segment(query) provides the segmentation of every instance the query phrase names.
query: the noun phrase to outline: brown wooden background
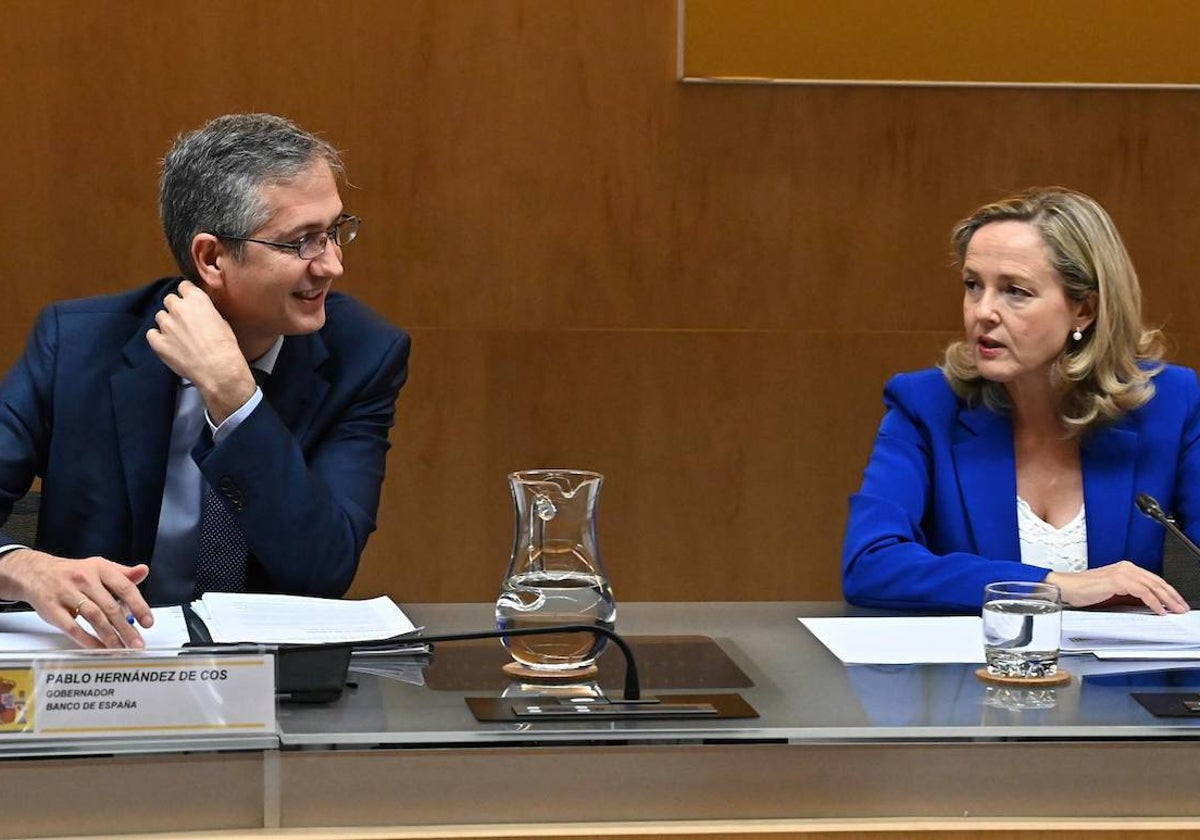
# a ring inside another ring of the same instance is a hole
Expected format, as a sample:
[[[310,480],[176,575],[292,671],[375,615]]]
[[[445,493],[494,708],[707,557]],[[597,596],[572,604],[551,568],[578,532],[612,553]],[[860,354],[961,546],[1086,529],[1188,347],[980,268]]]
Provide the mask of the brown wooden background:
[[[1194,325],[1200,313],[1200,92],[683,85],[674,80],[677,12],[673,0],[361,0],[353,2],[0,0],[0,159],[2,163],[0,365],[14,360],[37,310],[53,299],[121,289],[173,271],[154,212],[157,162],[173,135],[229,110],[283,112],[343,147],[354,184],[346,205],[368,220],[341,284],[413,333],[411,381],[402,394],[380,524],[353,589],[356,596],[387,592],[403,602],[493,599],[512,545],[507,471],[538,466],[591,467],[608,475],[600,506],[600,541],[619,600],[838,598],[840,543],[848,494],[856,487],[881,411],[880,390],[889,372],[926,366],[959,328],[959,285],[946,254],[952,222],[979,204],[1029,184],[1060,183],[1090,192],[1110,208],[1141,270],[1151,318],[1167,324],[1185,364],[1200,360]]]

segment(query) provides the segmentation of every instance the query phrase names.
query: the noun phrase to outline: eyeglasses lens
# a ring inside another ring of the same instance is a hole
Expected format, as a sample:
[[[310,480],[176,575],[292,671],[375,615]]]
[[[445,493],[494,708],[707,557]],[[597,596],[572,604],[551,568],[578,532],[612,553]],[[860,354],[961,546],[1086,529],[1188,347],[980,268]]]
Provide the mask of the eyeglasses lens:
[[[344,246],[355,240],[358,234],[361,220],[357,217],[351,216],[343,220],[335,226],[336,243],[340,246]]]
[[[349,217],[339,222],[329,231],[305,235],[299,240],[298,256],[305,260],[312,260],[322,255],[325,251],[329,240],[331,236],[339,247],[347,245],[357,237],[361,221],[356,217]]]

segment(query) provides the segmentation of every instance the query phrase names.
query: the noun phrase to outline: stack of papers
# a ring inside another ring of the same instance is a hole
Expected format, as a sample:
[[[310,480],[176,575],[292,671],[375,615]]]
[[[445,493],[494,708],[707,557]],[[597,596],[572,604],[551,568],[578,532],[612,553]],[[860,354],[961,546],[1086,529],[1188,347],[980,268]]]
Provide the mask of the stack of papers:
[[[349,601],[291,596],[234,593],[209,593],[190,606],[206,626],[214,644],[308,644],[357,643],[396,638],[415,633],[418,629],[396,604],[387,596],[365,601]],[[32,611],[0,613],[0,651],[13,653],[73,650],[77,645],[69,638]],[[153,607],[154,626],[140,629],[148,651],[181,650],[190,640],[183,607]],[[427,652],[427,645],[397,642],[383,650],[368,651],[372,657]],[[81,626],[91,631],[85,620],[77,619]]]
[[[1068,610],[1063,615],[1061,650],[1065,653],[1092,653],[1101,659],[1200,659],[1200,611],[1160,616],[1147,613],[1127,612],[1097,612]]]
[[[192,609],[207,627],[214,643],[311,644],[368,642],[402,637],[417,632],[417,627],[387,595],[364,601],[340,600],[281,595],[209,592],[192,604]],[[413,646],[397,644],[387,650],[407,652]]]
[[[367,674],[420,686],[425,685],[425,667],[428,658],[411,653],[423,654],[428,652],[428,646],[421,646],[421,650],[410,650],[405,652],[380,655],[372,651],[352,652],[349,670],[361,674]]]

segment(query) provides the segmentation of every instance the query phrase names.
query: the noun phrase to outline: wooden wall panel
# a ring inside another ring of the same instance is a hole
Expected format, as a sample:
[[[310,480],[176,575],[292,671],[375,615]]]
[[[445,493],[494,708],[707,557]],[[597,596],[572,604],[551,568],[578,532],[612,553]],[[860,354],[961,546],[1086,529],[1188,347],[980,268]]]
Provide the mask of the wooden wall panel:
[[[0,76],[5,82],[0,272],[7,303],[0,312],[0,366],[15,358],[37,310],[53,299],[116,290],[172,271],[155,212],[156,165],[173,135],[227,110],[263,109],[286,113],[344,148],[352,182],[345,203],[367,219],[341,285],[414,333],[411,379],[401,398],[380,523],[353,591],[414,601],[492,598],[513,539],[505,473],[538,465],[590,466],[609,476],[601,503],[601,542],[620,598],[835,598],[846,496],[856,484],[881,413],[880,390],[889,372],[929,365],[960,323],[958,281],[948,266],[946,238],[952,222],[982,202],[1033,183],[1062,183],[1091,192],[1111,209],[1142,271],[1149,313],[1177,335],[1181,361],[1200,361],[1194,205],[1200,193],[1200,94],[1184,91],[1083,91],[695,86],[674,81],[676,13],[672,0],[360,0],[335,9],[313,0],[1,1]]]
[[[858,333],[734,331],[417,331],[413,343],[422,349],[421,378],[411,383],[391,470],[388,505],[410,512],[411,533],[394,535],[409,548],[391,555],[373,550],[356,583],[361,592],[387,591],[412,602],[406,570],[432,581],[420,594],[433,600],[486,600],[494,597],[511,548],[513,522],[506,474],[520,468],[563,465],[595,469],[607,476],[599,504],[600,546],[618,597],[640,600],[774,598],[781,592],[826,593],[820,597],[838,597],[840,535],[848,495],[855,488],[880,415],[882,385],[900,359],[913,368],[931,361],[950,334],[896,333],[887,340]]]

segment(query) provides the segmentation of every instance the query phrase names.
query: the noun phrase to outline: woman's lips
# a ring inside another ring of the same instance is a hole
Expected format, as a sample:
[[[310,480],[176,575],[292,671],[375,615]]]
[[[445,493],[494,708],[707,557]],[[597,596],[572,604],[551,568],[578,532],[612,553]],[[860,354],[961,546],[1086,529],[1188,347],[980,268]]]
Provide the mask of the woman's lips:
[[[1005,349],[1003,344],[989,337],[983,336],[977,339],[976,344],[977,352],[982,359],[991,359],[996,357]]]

